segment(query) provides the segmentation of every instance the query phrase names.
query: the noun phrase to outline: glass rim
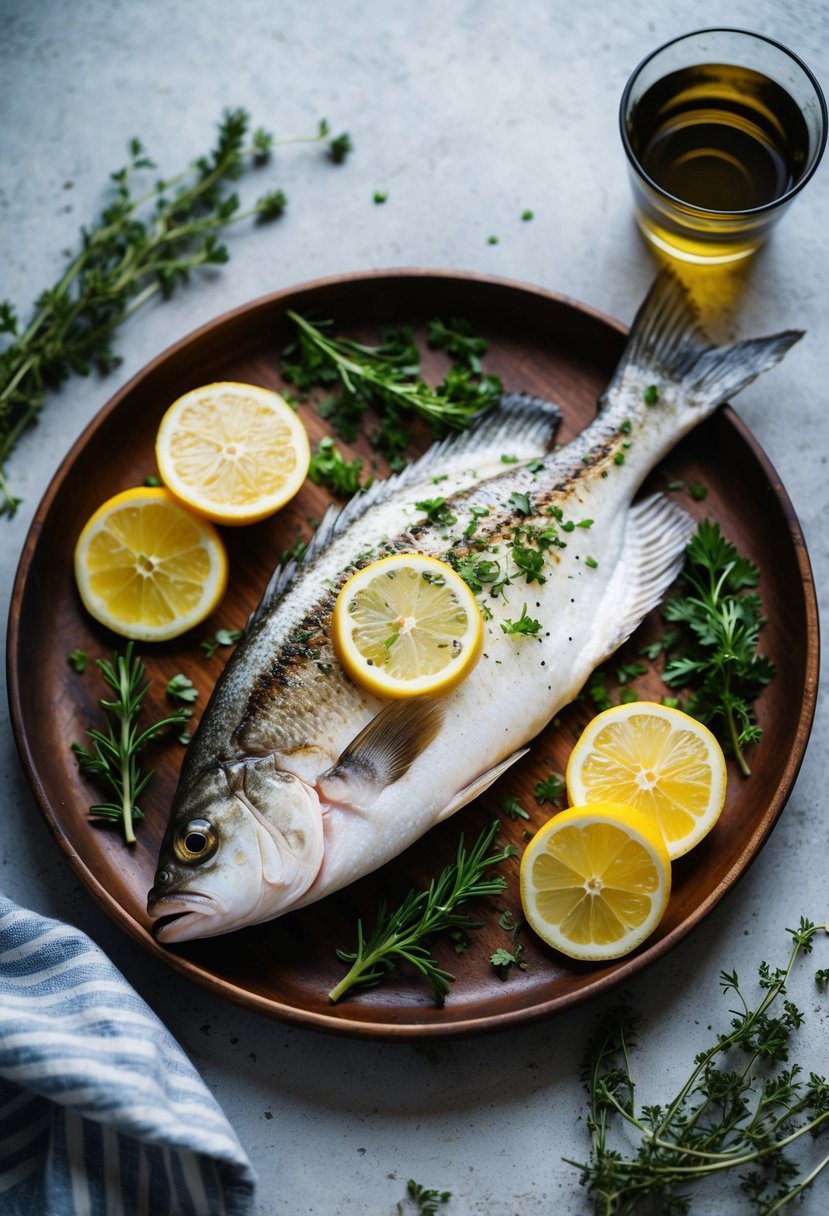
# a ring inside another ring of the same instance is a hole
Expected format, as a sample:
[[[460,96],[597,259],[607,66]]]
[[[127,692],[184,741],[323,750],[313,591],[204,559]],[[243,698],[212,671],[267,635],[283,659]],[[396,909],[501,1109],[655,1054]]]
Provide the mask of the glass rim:
[[[674,37],[649,52],[637,65],[629,76],[621,97],[619,112],[620,131],[624,150],[632,168],[645,183],[660,197],[683,208],[689,208],[701,216],[718,217],[757,216],[774,210],[789,202],[810,180],[820,163],[826,146],[829,115],[823,91],[814,73],[798,55],[777,40],[744,28],[717,26],[697,29]],[[810,167],[796,183],[780,196],[757,207],[733,211],[726,211],[698,206],[670,193],[657,183],[643,168],[630,143],[625,116],[629,99],[635,83],[645,66],[658,55],[676,44],[701,35],[720,33],[744,35],[766,43],[783,53],[799,67],[814,89],[822,119],[820,136]]]

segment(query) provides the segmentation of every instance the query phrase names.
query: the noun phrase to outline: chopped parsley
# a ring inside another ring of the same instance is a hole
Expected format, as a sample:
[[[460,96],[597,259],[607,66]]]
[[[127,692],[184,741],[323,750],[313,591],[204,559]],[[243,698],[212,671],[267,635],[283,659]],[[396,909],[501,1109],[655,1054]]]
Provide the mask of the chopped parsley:
[[[542,626],[539,621],[528,616],[527,611],[527,603],[523,604],[521,616],[515,621],[509,619],[501,623],[501,628],[504,634],[513,635],[537,636]]]

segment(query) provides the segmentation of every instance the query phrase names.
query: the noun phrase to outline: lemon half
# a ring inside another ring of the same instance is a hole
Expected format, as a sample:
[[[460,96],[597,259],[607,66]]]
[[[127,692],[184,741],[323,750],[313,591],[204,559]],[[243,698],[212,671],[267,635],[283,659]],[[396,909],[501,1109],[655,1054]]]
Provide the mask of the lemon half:
[[[82,529],[75,548],[74,563],[76,582],[84,605],[95,619],[123,636],[144,641],[164,641],[178,636],[207,617],[221,600],[227,583],[228,563],[224,545],[214,526],[182,507],[165,489],[138,487],[119,493],[99,507]]]
[[[233,382],[218,382],[191,390],[172,404],[163,417],[156,437],[156,456],[162,480],[178,499],[214,522],[233,525],[257,522],[275,512],[292,498],[303,484],[310,462],[310,446],[306,430],[296,414],[279,394],[259,386]]]
[[[531,839],[522,858],[520,870],[521,902],[527,922],[544,941],[572,958],[590,961],[613,960],[635,949],[656,929],[668,904],[671,887],[671,867],[667,850],[653,821],[630,807],[598,803],[592,806],[571,808],[555,816]]]
[[[630,805],[650,818],[661,831],[672,860],[694,847],[715,826],[724,804],[726,791],[726,764],[719,742],[705,726],[681,711],[651,702],[633,702],[602,711],[587,727],[571,753],[566,774],[568,797],[572,805],[611,801]]]
[[[397,554],[375,561],[352,576],[341,589],[333,610],[332,639],[335,650],[348,675],[379,697],[395,698],[447,692],[468,674],[482,651],[483,621],[476,599],[465,582],[450,566],[432,557],[419,554]]]

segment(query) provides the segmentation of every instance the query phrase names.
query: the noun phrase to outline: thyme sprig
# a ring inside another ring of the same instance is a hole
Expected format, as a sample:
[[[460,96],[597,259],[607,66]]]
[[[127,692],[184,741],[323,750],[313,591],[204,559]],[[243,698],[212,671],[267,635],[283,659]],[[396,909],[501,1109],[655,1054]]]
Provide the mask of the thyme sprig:
[[[351,952],[337,951],[338,958],[353,965],[345,976],[329,993],[330,1001],[337,1002],[351,987],[375,987],[401,961],[408,962],[429,979],[438,1005],[444,1003],[454,976],[439,966],[430,951],[429,942],[438,933],[445,930],[479,928],[481,924],[458,911],[459,906],[472,898],[498,894],[505,889],[507,882],[501,875],[487,876],[488,871],[516,853],[514,845],[490,852],[499,823],[496,818],[481,834],[471,849],[467,850],[462,836],[459,842],[456,857],[425,890],[411,890],[397,907],[392,909],[384,902],[379,906],[372,932],[366,937],[362,920],[357,923],[357,949]]]
[[[155,168],[138,138],[130,141],[128,163],[111,175],[115,197],[91,226],[83,229],[81,247],[55,285],[38,296],[29,324],[22,326],[10,301],[0,302],[0,334],[9,335],[10,343],[0,354],[0,515],[12,516],[21,501],[10,491],[4,467],[21,434],[38,419],[48,390],[75,374],[88,375],[94,366],[105,373],[120,361],[111,348],[111,339],[120,325],[147,300],[158,294],[166,298],[198,268],[225,263],[230,255],[218,235],[230,225],[252,217],[260,221],[274,220],[285,209],[286,197],[281,189],[263,194],[250,208],[242,210],[238,194],[230,188],[246,167],[263,165],[277,143],[325,140],[330,131],[324,119],[315,135],[278,140],[260,126],[248,140],[249,114],[239,108],[226,110],[219,125],[217,143],[212,153],[193,162],[185,171],[134,194],[135,179]]]
[[[139,753],[146,744],[168,728],[186,723],[193,713],[188,709],[179,709],[145,729],[139,731],[137,721],[150,681],[144,682],[145,666],[133,653],[133,643],[129,641],[123,655],[115,651],[111,662],[99,658],[97,662],[105,681],[115,692],[114,700],[102,698],[99,703],[105,713],[106,727],[102,730],[96,728],[86,731],[93,744],[92,751],[77,742],[72,744],[72,750],[78,758],[81,770],[94,776],[115,795],[115,801],[91,805],[88,813],[92,817],[121,823],[127,844],[135,843],[134,822],[144,817],[136,802],[152,777],[152,770],[141,772],[138,759]]]
[[[419,353],[409,331],[393,331],[380,345],[372,346],[344,338],[334,338],[328,333],[326,324],[316,325],[292,309],[287,314],[297,327],[297,341],[287,348],[288,362],[283,364],[284,373],[302,390],[319,383],[338,383],[344,398],[353,414],[369,403],[390,411],[395,421],[400,413],[414,413],[424,418],[440,431],[445,428],[462,429],[496,403],[502,391],[501,381],[493,375],[480,373],[460,364],[453,364],[442,383],[435,389],[419,377]]]
[[[677,1216],[689,1211],[688,1187],[698,1180],[735,1170],[755,1212],[772,1216],[801,1194],[829,1163],[827,1155],[799,1181],[799,1168],[788,1152],[804,1136],[814,1137],[829,1122],[829,1083],[813,1071],[806,1079],[797,1063],[786,1068],[792,1036],[801,1025],[803,1014],[786,995],[786,986],[798,955],[811,953],[814,935],[829,928],[801,918],[798,928],[790,931],[794,942],[786,966],[774,968],[764,961],[758,966],[761,998],[753,1008],[742,990],[736,972],[721,972],[720,987],[737,998],[729,1033],[718,1035],[714,1045],[697,1055],[688,1078],[668,1105],[637,1105],[631,1062],[635,1022],[628,1009],[612,1015],[599,1030],[590,1054],[587,1077],[590,1106],[588,1125],[591,1139],[590,1161],[576,1164],[601,1216],[634,1216],[650,1201],[659,1212]],[[638,1149],[628,1157],[610,1144],[610,1134],[618,1122],[638,1139]],[[782,1011],[773,1014],[771,1006],[782,1001]]]

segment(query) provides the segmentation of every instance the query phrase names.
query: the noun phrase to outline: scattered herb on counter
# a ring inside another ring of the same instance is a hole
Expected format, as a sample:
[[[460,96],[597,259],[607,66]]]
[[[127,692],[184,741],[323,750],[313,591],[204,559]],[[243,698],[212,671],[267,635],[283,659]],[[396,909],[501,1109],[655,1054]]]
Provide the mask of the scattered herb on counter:
[[[110,345],[118,326],[154,294],[166,298],[199,267],[226,263],[230,254],[218,237],[229,226],[251,217],[263,222],[277,218],[287,203],[282,190],[264,194],[248,209],[240,211],[240,200],[232,185],[246,167],[262,165],[278,142],[298,142],[302,137],[277,141],[261,126],[248,138],[249,114],[240,108],[224,111],[213,152],[194,161],[185,171],[133,194],[134,177],[155,167],[137,138],[130,142],[128,163],[111,175],[116,196],[95,222],[83,229],[81,247],[55,285],[38,296],[30,322],[22,327],[10,301],[0,302],[0,335],[7,334],[11,342],[0,354],[0,515],[13,516],[19,501],[11,492],[5,474],[6,463],[22,432],[35,422],[44,404],[46,392],[76,374],[87,375],[94,367],[105,373],[120,362]],[[323,140],[329,132],[324,120],[310,141]],[[341,135],[331,146],[343,147]]]
[[[604,1216],[633,1216],[650,1202],[659,1212],[688,1213],[690,1186],[697,1180],[735,1169],[753,1210],[770,1216],[801,1195],[829,1163],[827,1155],[803,1178],[789,1151],[801,1137],[814,1138],[829,1119],[829,1085],[824,1077],[795,1064],[786,1068],[795,1031],[802,1025],[803,1014],[787,996],[787,986],[798,955],[811,953],[815,934],[829,929],[801,918],[798,930],[790,930],[794,944],[785,967],[759,966],[760,997],[753,1008],[735,973],[721,972],[720,987],[737,1000],[729,1032],[718,1034],[714,1045],[696,1055],[690,1076],[667,1104],[637,1105],[641,1085],[633,1081],[631,1063],[635,1022],[628,1008],[615,1013],[600,1025],[586,1065],[590,1108],[587,1124],[592,1142],[588,1163],[568,1162],[581,1170],[581,1179]],[[615,1148],[610,1143],[615,1124],[626,1130]],[[772,1013],[772,1006],[782,998],[782,1010]],[[630,1137],[634,1137],[638,1146],[631,1152]]]
[[[530,209],[525,209],[522,213],[521,217],[522,221],[526,222],[531,221],[534,217],[534,211]]]
[[[211,638],[201,641],[200,645],[205,654],[206,659],[212,658],[218,648],[233,645],[240,640],[244,632],[243,630],[235,630],[219,629],[213,634]]]
[[[375,204],[382,205],[388,200],[388,194],[386,191],[376,190],[373,195],[373,200]]]
[[[403,428],[402,416],[412,412],[428,420],[438,434],[448,429],[463,429],[496,403],[503,389],[500,380],[493,375],[473,373],[469,367],[453,363],[441,384],[434,389],[420,378],[420,354],[409,329],[385,331],[380,344],[373,346],[329,335],[330,323],[315,324],[290,309],[287,314],[297,327],[297,338],[283,349],[282,372],[301,392],[322,385],[339,384],[340,396],[327,414],[339,435],[348,441],[356,436],[358,423],[368,404],[378,409],[383,420],[374,441],[385,455],[399,457],[411,439]],[[342,419],[348,422],[348,430],[342,429]]]
[[[409,1204],[414,1204],[418,1216],[436,1216],[439,1206],[447,1203],[452,1196],[450,1191],[439,1191],[433,1188],[426,1188],[410,1178],[407,1183],[407,1205],[402,1202],[397,1204],[397,1210],[398,1216],[404,1216]]]
[[[332,436],[326,436],[321,439],[311,458],[308,475],[314,484],[327,486],[338,497],[350,497],[365,486],[361,484],[362,460],[358,457],[351,461],[346,461]]]
[[[643,400],[646,405],[652,406],[658,403],[659,399],[659,391],[658,386],[654,384],[650,384],[645,389],[643,395]]]
[[[344,132],[337,136],[331,139],[328,145],[328,157],[336,164],[341,164],[354,149],[353,142],[348,132]],[[329,133],[326,123],[323,137]]]
[[[499,875],[486,876],[490,869],[516,854],[514,845],[490,852],[499,824],[497,818],[481,834],[469,851],[460,837],[455,861],[446,866],[437,879],[432,880],[427,890],[411,890],[397,907],[392,909],[384,902],[379,906],[372,932],[366,938],[362,920],[357,922],[357,948],[353,952],[337,951],[338,958],[353,965],[345,976],[329,993],[329,1000],[336,1002],[353,987],[376,987],[399,962],[408,962],[429,979],[438,1005],[444,1003],[454,976],[438,966],[430,951],[429,942],[437,933],[447,930],[481,928],[481,923],[456,910],[469,899],[501,893],[507,886],[506,879]]]
[[[526,970],[527,964],[523,958],[524,946],[518,943],[513,950],[501,946],[490,956],[490,963],[495,970],[501,980],[505,982],[509,977],[511,968],[515,966],[522,970]]]
[[[141,772],[138,761],[139,752],[149,742],[169,727],[185,724],[192,712],[185,709],[175,711],[160,721],[140,731],[137,722],[142,703],[151,681],[144,683],[145,669],[142,661],[133,655],[133,644],[129,641],[123,655],[115,651],[111,662],[102,659],[96,660],[105,681],[115,693],[115,700],[101,699],[99,703],[105,713],[106,730],[92,729],[86,732],[94,746],[91,751],[78,743],[72,743],[72,749],[78,759],[81,770],[95,777],[114,794],[116,801],[91,805],[88,813],[92,817],[122,823],[126,843],[135,843],[134,822],[144,816],[136,802],[152,777],[152,771]]]
[[[775,674],[772,661],[758,653],[759,632],[763,624],[761,599],[755,589],[760,578],[756,564],[738,554],[736,547],[722,535],[718,523],[703,519],[686,549],[686,565],[680,577],[679,592],[668,599],[662,609],[665,620],[684,628],[685,648],[666,662],[662,677],[668,688],[691,690],[684,710],[713,729],[727,751],[734,755],[743,776],[750,775],[743,748],[760,739],[762,732],[754,715],[753,702]]]
[[[529,820],[530,816],[517,799],[513,797],[504,797],[501,801],[500,805],[501,809],[508,817],[514,821],[518,819]]]

